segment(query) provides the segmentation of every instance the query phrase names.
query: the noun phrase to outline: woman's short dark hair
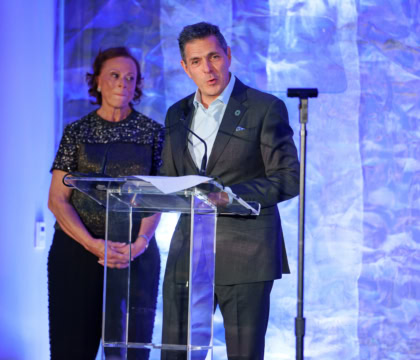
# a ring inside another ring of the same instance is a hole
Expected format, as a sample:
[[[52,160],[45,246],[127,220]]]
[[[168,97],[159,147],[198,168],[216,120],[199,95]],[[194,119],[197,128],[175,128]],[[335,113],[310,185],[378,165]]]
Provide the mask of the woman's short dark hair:
[[[188,42],[198,39],[202,39],[214,35],[218,40],[220,45],[227,55],[227,45],[226,41],[224,37],[221,33],[218,26],[205,22],[201,22],[196,24],[185,26],[180,34],[178,38],[178,43],[182,58],[185,63],[185,47]]]
[[[91,101],[92,104],[102,104],[102,97],[101,93],[97,91],[98,85],[98,77],[102,69],[103,65],[107,60],[118,57],[123,57],[130,58],[135,63],[137,71],[136,86],[134,93],[133,99],[132,103],[138,103],[142,95],[141,87],[143,78],[141,76],[141,72],[139,63],[126,47],[115,47],[102,50],[100,50],[94,61],[93,66],[93,73],[87,73],[86,78],[89,88],[88,92],[91,97],[95,98],[95,101]]]

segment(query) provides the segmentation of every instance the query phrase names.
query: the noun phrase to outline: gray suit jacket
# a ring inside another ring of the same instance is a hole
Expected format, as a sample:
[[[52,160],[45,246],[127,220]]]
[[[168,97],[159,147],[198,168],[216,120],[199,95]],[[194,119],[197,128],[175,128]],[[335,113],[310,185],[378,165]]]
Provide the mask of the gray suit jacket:
[[[287,110],[283,102],[276,97],[248,87],[236,79],[235,85],[209,158],[206,175],[217,179],[246,201],[258,201],[262,207],[261,214],[256,217],[219,216],[217,222],[216,251],[216,270],[215,281],[217,285],[229,285],[277,279],[289,271],[277,203],[291,198],[297,195],[299,190],[299,166],[296,148],[292,138],[293,132],[289,125]],[[190,155],[187,144],[188,133],[180,121],[190,126],[194,111],[193,94],[176,103],[168,109],[166,120],[166,132],[161,175],[174,176],[198,174],[198,170]],[[168,259],[166,276],[175,276],[175,282],[185,282],[187,278],[188,245],[182,232],[182,225],[175,230]],[[181,223],[188,219],[180,219]]]

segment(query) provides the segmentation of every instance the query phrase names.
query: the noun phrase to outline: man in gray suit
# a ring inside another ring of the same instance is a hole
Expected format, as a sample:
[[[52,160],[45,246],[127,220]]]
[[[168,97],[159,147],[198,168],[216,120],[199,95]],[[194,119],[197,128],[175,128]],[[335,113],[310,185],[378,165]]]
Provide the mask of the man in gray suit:
[[[198,88],[195,93],[179,101],[169,108],[166,118],[167,135],[163,152],[162,174],[169,176],[198,175],[204,151],[203,143],[185,129],[185,125],[206,141],[209,157],[205,175],[217,179],[246,201],[255,201],[261,204],[261,214],[255,217],[219,216],[217,222],[215,286],[215,302],[220,308],[224,321],[228,359],[257,360],[264,358],[264,341],[268,322],[270,297],[273,281],[289,271],[277,203],[287,200],[297,195],[299,190],[299,167],[296,148],[292,138],[293,132],[289,125],[287,109],[282,101],[275,97],[246,86],[230,73],[231,51],[218,27],[207,23],[199,23],[184,27],[178,39],[182,58],[182,67]],[[182,314],[181,298],[185,297],[188,259],[188,241],[176,230],[170,247],[164,285],[164,319],[163,342],[175,344],[185,342],[185,318]],[[224,192],[218,203],[228,203],[229,199]]]

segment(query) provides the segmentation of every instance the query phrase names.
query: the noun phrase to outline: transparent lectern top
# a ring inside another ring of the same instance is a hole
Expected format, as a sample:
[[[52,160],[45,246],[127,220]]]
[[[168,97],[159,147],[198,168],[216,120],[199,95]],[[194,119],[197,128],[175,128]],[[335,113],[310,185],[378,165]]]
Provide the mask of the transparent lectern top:
[[[188,213],[192,210],[204,213],[217,211],[217,213],[224,214],[251,215],[258,215],[260,210],[260,205],[255,202],[246,202],[231,192],[232,203],[225,206],[216,206],[209,200],[208,195],[210,193],[225,192],[223,186],[214,181],[209,181],[194,187],[168,194],[165,194],[148,182],[140,180],[135,177],[121,177],[117,178],[101,177],[93,177],[75,176],[67,175],[64,179],[64,184],[77,189],[105,207],[112,206],[112,211],[127,211],[128,207],[131,211],[174,212]],[[112,197],[119,200],[110,202],[107,199],[107,194]],[[191,201],[192,196],[196,201]]]

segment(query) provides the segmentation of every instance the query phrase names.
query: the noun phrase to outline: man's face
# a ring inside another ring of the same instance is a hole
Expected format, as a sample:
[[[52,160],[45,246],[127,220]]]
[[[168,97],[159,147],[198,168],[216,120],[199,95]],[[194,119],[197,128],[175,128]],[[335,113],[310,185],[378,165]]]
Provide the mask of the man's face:
[[[201,94],[201,99],[204,106],[207,107],[221,94],[229,82],[229,69],[231,62],[231,52],[228,46],[226,55],[215,35],[210,36],[202,39],[197,39],[187,43],[184,50],[185,54],[185,61],[181,59],[181,63],[185,71],[197,86]]]

